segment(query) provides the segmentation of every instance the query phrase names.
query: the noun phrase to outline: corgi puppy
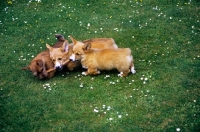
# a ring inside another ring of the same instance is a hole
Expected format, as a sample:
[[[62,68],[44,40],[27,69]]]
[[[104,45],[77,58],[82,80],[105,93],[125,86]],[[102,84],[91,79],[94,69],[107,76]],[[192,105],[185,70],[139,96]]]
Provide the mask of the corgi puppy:
[[[79,43],[84,44],[76,40],[71,36],[70,37],[73,43],[72,44],[68,44],[68,42],[66,39],[65,41],[62,46],[63,47],[57,48],[52,47],[48,44],[46,44],[46,46],[49,50],[49,52],[50,56],[54,63],[56,69],[62,70],[64,66],[65,67],[66,67],[71,71],[81,66],[80,59],[75,59],[77,60],[71,61],[70,58],[71,54],[72,56],[73,46],[74,48],[74,43]],[[91,47],[100,49],[109,48],[118,48],[115,42],[112,38],[96,38],[92,39],[82,41],[85,43],[90,43],[91,45]],[[80,58],[80,54],[79,56],[78,53],[76,55]],[[76,58],[78,58],[77,56]]]
[[[74,43],[73,52],[73,53],[70,58],[73,60],[76,60],[76,54],[80,55],[81,57],[81,63],[83,67],[87,68],[87,71],[82,73],[84,75],[89,75],[87,74],[95,75],[100,74],[100,70],[109,70],[116,69],[121,73],[117,75],[123,77],[123,76],[127,76],[130,71],[134,74],[136,72],[134,68],[133,59],[130,48],[126,48],[110,49],[97,49],[91,48],[91,44],[90,43],[86,44],[80,44],[80,42],[78,43]]]
[[[54,68],[54,64],[51,59],[49,55],[49,51],[47,50],[45,51],[44,51],[40,53],[34,58],[33,59],[27,67],[22,68],[22,70],[30,70],[33,74],[35,76],[39,78],[40,79],[48,78],[52,78],[55,74],[56,70]],[[63,36],[59,34],[55,34],[56,39],[57,37],[57,42],[53,47],[57,48],[62,46],[64,41],[65,41],[64,37]]]
[[[46,44],[46,46],[49,50],[49,53],[50,57],[52,60],[54,64],[54,69],[56,69],[60,71],[63,69],[63,68],[68,70],[71,71],[79,67],[80,66],[80,62],[76,61],[70,61],[70,59],[69,58],[72,53],[73,44],[68,44],[68,42],[69,41],[65,40],[62,45],[61,47],[56,48],[52,47],[48,44]]]
[[[92,48],[101,49],[117,49],[118,47],[115,43],[115,42],[113,38],[97,38],[85,40],[82,42],[78,41],[71,36],[70,37],[70,38],[72,41],[74,45],[74,47],[72,48],[76,49],[76,47],[80,47],[86,44],[89,44],[90,43]],[[75,53],[77,54],[72,54],[71,58],[70,59],[74,60],[75,58],[75,61],[80,61],[81,59],[81,53]]]

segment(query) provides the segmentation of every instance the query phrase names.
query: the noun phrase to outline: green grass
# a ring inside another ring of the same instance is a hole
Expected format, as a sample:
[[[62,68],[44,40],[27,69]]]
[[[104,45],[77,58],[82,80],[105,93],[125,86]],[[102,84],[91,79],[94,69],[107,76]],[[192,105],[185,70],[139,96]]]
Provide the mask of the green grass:
[[[197,0],[172,0],[104,0],[95,1],[83,0],[76,1],[72,0],[43,0],[39,3],[33,0],[29,3],[28,0],[8,0],[0,3],[0,38],[1,42],[0,63],[1,64],[0,75],[1,80],[0,85],[0,131],[82,131],[80,132],[89,131],[118,131],[122,132],[127,131],[195,131],[200,131],[200,66],[200,2]],[[46,49],[45,44],[52,44],[56,42],[54,35],[56,33],[63,34],[67,39],[70,34],[78,40],[83,40],[98,37],[110,37],[114,38],[119,47],[128,47],[132,49],[137,73],[123,78],[118,77],[116,71],[107,71],[97,76],[82,76],[81,71],[67,72],[59,72],[52,79],[42,80],[33,77],[31,73],[27,71],[22,71],[21,68],[29,64],[33,56]]]

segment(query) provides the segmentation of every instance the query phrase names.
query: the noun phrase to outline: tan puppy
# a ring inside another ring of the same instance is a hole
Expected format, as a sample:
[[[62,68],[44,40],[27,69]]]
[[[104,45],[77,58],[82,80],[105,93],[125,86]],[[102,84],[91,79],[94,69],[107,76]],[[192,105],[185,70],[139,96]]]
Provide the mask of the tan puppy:
[[[54,68],[54,64],[51,59],[49,55],[49,51],[47,50],[45,51],[44,51],[40,53],[34,58],[33,59],[27,67],[21,68],[24,70],[30,70],[33,74],[35,76],[39,78],[40,79],[48,78],[52,78],[54,75],[56,71],[55,68],[53,71],[52,69]],[[65,41],[64,37],[62,35],[56,34],[55,37],[56,37],[58,41],[57,42],[53,47],[57,48],[62,46],[64,41]]]
[[[134,68],[133,59],[132,54],[131,56],[131,51],[129,48],[111,49],[95,49],[91,48],[91,44],[84,44],[80,42],[76,42],[78,43],[74,43],[73,51],[73,55],[70,57],[72,60],[76,60],[76,54],[80,55],[81,57],[81,63],[83,67],[87,68],[87,71],[82,73],[82,74],[87,75],[89,74],[94,75],[100,74],[100,70],[107,70],[116,69],[121,73],[117,76],[127,76],[130,71],[134,74],[136,72]]]
[[[46,43],[46,47],[50,50],[49,51],[50,56],[54,63],[56,69],[60,69],[60,71],[63,67],[67,67],[71,71],[75,69],[81,65],[80,60],[81,59],[77,59],[74,61],[68,61],[71,59],[69,58],[72,54],[74,43],[79,43],[79,41],[75,40],[71,35],[70,37],[72,40],[74,42],[72,44],[68,44],[68,41],[66,41],[64,42],[62,47],[58,48],[54,48],[47,44]],[[90,43],[91,45],[91,47],[100,49],[109,48],[118,48],[115,42],[112,38],[94,38],[96,39],[92,39],[83,41],[85,43]],[[77,56],[79,56],[78,53]]]
[[[46,46],[49,50],[50,57],[52,60],[54,64],[54,69],[60,70],[64,69],[62,68],[64,67],[71,71],[75,69],[80,66],[80,62],[77,62],[69,61],[69,57],[72,52],[73,44],[68,44],[68,42],[69,41],[65,40],[61,47],[57,48],[52,47],[48,44],[46,44]]]

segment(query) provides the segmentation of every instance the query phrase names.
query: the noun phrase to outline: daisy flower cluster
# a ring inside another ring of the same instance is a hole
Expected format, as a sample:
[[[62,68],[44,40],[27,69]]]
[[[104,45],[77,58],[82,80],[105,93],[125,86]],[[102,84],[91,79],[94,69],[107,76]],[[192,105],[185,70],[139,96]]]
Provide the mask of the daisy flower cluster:
[[[149,95],[151,94],[150,91],[151,90],[141,90],[137,88],[135,88],[133,89],[134,93],[137,92],[141,93],[140,94],[141,99],[143,97],[151,97],[152,102],[153,101],[155,97],[155,95]],[[125,100],[132,99],[133,97],[133,95],[129,95],[124,97]]]
[[[32,60],[35,56],[34,57],[33,53],[27,53],[29,54],[21,55],[18,57],[18,60],[24,61],[29,60],[30,57]],[[29,47],[34,47],[36,45],[34,44],[28,44]],[[12,51],[15,53],[17,51]],[[39,48],[42,49],[42,47]]]
[[[26,61],[27,59],[28,58],[24,57],[24,55],[22,55],[18,57],[18,60],[21,61]],[[27,56],[29,58],[34,58],[34,55],[30,53],[28,53]]]
[[[108,106],[104,104],[100,107],[95,107],[93,108],[93,112],[99,116],[99,117],[103,115],[104,115],[107,121],[117,121],[117,120],[125,117],[128,116],[128,113],[125,113],[117,111],[112,107],[109,105]]]
[[[143,80],[143,84],[146,84],[148,80],[148,78],[143,75],[142,76],[140,79],[142,82]]]
[[[41,3],[43,1],[41,0],[29,0],[29,3],[34,2]]]
[[[55,83],[51,84],[48,83],[44,84],[43,83],[43,87],[45,90],[49,90],[50,91],[54,89],[52,88],[55,88],[57,84]]]
[[[151,78],[152,80],[152,76],[153,72],[151,73],[147,73],[145,76],[144,74],[140,77],[140,81],[141,80],[143,84],[147,84],[148,83]]]

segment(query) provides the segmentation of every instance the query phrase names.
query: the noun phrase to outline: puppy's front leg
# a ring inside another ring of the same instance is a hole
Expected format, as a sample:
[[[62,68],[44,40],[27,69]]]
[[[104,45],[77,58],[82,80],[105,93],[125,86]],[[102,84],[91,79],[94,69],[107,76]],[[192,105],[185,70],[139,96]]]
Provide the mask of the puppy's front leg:
[[[88,74],[87,70],[86,72],[82,72],[82,75],[88,75]]]
[[[86,66],[83,67],[87,67],[87,71],[83,72],[82,71],[82,75],[88,75],[91,68],[89,68]]]
[[[82,72],[83,75],[88,75],[88,74],[92,75],[96,75],[101,73],[100,72],[98,69],[94,68],[90,68],[92,67],[88,68],[89,69],[85,72]]]

